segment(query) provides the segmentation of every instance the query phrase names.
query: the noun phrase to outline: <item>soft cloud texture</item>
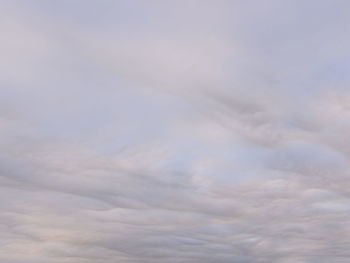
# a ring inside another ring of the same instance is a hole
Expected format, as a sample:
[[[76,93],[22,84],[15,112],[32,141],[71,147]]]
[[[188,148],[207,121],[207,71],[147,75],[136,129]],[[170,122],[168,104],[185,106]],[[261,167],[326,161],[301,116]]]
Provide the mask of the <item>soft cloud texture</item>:
[[[348,138],[350,131],[349,46],[350,2],[343,0],[266,0],[262,1],[156,0],[77,1],[5,0],[0,2],[1,55],[0,74],[0,263],[103,263],[107,262],[134,263],[271,263],[346,263],[350,257],[350,144]]]

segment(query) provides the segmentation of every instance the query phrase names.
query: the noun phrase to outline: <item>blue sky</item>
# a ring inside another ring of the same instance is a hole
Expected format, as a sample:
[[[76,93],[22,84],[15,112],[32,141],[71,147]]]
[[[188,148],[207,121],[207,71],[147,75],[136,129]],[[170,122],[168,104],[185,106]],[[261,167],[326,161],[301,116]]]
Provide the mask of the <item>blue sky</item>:
[[[350,2],[343,0],[254,0],[249,1],[207,0],[78,0],[74,1],[4,0],[0,2],[0,56],[0,261],[10,263],[98,263],[103,262],[138,263],[233,263],[343,263],[349,260],[350,201],[349,182],[350,155],[348,135],[350,131],[349,46]]]

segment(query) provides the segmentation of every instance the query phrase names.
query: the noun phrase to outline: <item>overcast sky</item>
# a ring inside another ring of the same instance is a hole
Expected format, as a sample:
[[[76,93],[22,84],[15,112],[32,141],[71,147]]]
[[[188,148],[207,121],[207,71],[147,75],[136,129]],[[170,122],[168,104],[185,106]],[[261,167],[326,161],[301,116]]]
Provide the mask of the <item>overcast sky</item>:
[[[349,263],[350,256],[350,0],[4,0],[0,2],[0,263],[337,263]]]

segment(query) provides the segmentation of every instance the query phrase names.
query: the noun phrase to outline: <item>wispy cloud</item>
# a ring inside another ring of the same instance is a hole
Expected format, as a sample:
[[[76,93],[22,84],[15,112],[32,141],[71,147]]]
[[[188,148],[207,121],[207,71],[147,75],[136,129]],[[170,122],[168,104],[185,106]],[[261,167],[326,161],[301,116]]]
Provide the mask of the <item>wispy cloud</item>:
[[[107,262],[178,263],[182,262],[233,263],[343,263],[349,260],[350,213],[349,150],[348,135],[350,131],[349,46],[349,2],[340,0],[192,1],[108,1],[6,1],[0,3],[0,29],[2,33],[0,75],[0,262],[17,263],[98,263]]]

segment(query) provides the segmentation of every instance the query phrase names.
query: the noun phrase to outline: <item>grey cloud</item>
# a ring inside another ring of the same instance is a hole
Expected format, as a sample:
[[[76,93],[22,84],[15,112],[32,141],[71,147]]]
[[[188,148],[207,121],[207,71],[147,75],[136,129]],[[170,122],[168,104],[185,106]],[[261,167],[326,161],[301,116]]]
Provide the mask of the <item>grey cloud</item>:
[[[346,75],[349,39],[344,32],[350,20],[345,12],[349,5],[347,1],[251,1],[153,1],[145,2],[115,1],[61,1],[48,6],[45,1],[3,1],[1,26],[5,40],[1,44],[0,103],[0,262],[17,263],[53,263],[148,262],[297,263],[343,263],[349,260],[350,201],[349,182],[349,98],[348,79]]]

